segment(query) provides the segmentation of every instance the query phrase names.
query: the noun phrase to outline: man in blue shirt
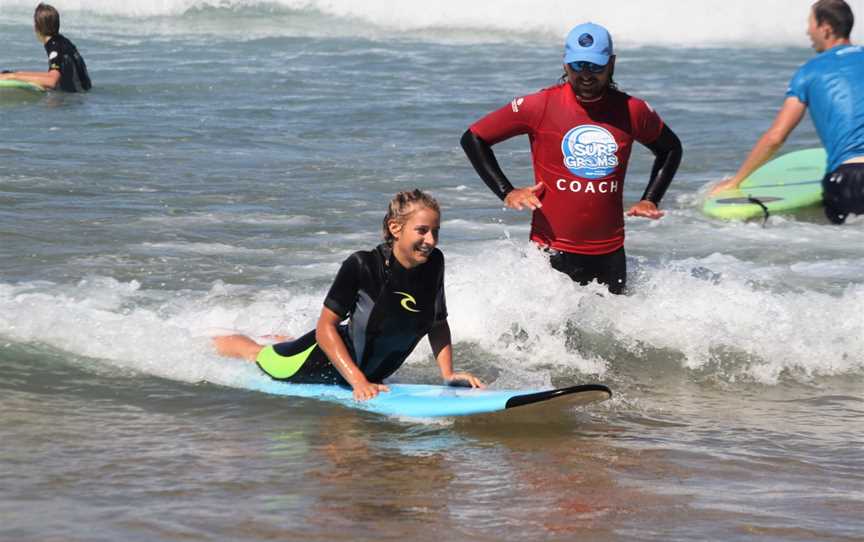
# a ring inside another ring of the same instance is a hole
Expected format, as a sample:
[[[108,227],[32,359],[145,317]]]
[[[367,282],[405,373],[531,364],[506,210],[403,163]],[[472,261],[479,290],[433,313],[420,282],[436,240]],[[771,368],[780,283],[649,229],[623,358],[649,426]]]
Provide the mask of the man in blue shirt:
[[[783,104],[771,127],[763,134],[734,176],[713,188],[712,193],[737,188],[743,180],[771,158],[780,148],[809,108],[812,120],[828,155],[827,173],[822,182],[826,216],[835,224],[842,224],[849,213],[864,214],[864,48],[852,44],[849,40],[854,21],[851,9],[844,0],[819,0],[812,5],[808,23],[808,35],[818,55],[803,65],[792,78]]]

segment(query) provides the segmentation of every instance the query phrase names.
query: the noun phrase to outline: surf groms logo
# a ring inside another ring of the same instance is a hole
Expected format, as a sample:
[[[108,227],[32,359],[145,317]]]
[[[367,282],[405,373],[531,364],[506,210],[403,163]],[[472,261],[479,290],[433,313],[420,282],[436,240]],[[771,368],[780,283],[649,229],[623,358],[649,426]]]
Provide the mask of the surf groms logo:
[[[400,303],[403,308],[407,311],[416,313],[421,311],[415,308],[416,306],[416,300],[411,294],[404,292],[398,291],[394,291],[395,294],[402,296],[402,299]]]
[[[616,154],[618,145],[613,136],[608,130],[596,125],[582,125],[571,129],[565,135],[562,141],[562,150],[565,166],[575,175],[583,178],[594,179],[605,177],[611,174],[619,164]]]

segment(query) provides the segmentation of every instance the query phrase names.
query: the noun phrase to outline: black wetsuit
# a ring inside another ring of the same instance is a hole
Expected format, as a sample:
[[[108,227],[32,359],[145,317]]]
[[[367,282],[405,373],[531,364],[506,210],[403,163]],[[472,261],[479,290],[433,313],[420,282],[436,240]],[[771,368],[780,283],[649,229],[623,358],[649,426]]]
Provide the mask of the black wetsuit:
[[[627,270],[625,249],[622,247],[612,253],[600,255],[587,255],[560,251],[552,249],[546,249],[550,258],[550,264],[554,269],[567,275],[575,282],[585,285],[595,280],[600,284],[606,285],[610,293],[617,294],[623,294],[626,287],[626,276]]]
[[[446,320],[447,315],[444,291],[444,257],[438,249],[433,250],[427,262],[412,269],[404,268],[393,255],[390,245],[382,244],[371,251],[357,251],[344,261],[323,305],[341,317],[350,317],[348,323],[337,328],[352,358],[370,382],[381,382],[397,370],[435,323]],[[271,364],[279,365],[279,358],[264,362],[260,354],[257,362],[263,371],[275,379],[307,383],[347,384],[317,344],[314,330],[293,341],[273,345],[272,350],[280,357],[303,362],[295,373],[287,377],[275,376]],[[299,354],[305,359],[296,359]]]
[[[91,89],[91,82],[84,59],[79,53],[75,45],[61,34],[57,34],[49,39],[44,45],[49,61],[49,70],[57,70],[61,73],[58,88],[63,91],[72,92],[85,91]]]

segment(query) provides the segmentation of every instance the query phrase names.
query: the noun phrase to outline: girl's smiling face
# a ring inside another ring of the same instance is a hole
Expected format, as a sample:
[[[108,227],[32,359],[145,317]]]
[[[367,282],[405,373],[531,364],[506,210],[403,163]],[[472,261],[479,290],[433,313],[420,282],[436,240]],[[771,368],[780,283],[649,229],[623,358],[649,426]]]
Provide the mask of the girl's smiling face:
[[[434,210],[418,204],[414,204],[413,208],[403,223],[396,220],[391,220],[388,225],[390,232],[393,237],[393,252],[400,264],[407,269],[426,263],[433,249],[437,246],[440,227],[440,214]]]

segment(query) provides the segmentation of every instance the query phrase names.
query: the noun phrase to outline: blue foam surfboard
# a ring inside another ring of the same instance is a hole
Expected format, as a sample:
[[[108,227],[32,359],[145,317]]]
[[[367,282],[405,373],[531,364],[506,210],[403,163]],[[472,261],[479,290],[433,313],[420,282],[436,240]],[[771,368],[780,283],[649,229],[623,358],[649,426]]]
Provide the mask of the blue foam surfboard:
[[[562,407],[581,405],[607,400],[613,395],[608,387],[598,384],[587,384],[555,389],[492,390],[440,385],[388,384],[389,390],[368,401],[355,401],[351,389],[335,385],[315,384],[295,384],[277,381],[263,381],[257,380],[248,387],[264,392],[277,395],[310,398],[337,403],[350,407],[386,415],[415,418],[450,417],[490,413],[552,401]]]

